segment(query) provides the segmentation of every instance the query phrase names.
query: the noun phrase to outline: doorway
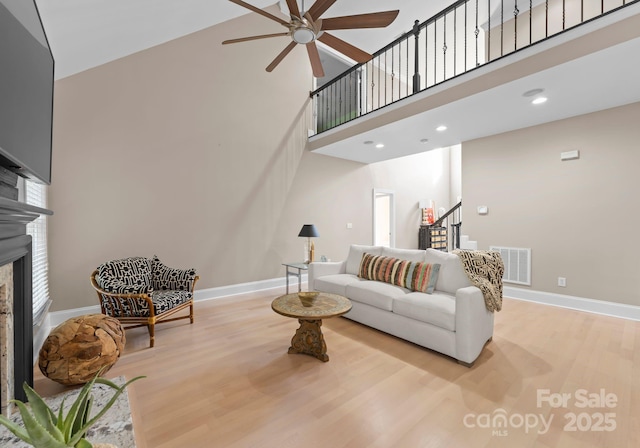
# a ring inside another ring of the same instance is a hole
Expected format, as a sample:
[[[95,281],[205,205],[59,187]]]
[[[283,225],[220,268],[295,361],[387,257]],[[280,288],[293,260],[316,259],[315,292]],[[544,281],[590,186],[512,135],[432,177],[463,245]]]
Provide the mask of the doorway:
[[[379,189],[373,189],[373,245],[378,246],[391,247],[395,247],[395,204],[394,191]]]

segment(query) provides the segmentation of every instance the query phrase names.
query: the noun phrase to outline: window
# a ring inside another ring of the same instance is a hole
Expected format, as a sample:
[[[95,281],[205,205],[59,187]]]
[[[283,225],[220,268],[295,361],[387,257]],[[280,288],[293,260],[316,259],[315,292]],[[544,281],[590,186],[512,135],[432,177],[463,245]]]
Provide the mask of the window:
[[[27,225],[27,232],[32,238],[32,266],[33,288],[33,317],[34,325],[39,324],[49,306],[48,268],[47,233],[47,219],[46,215],[39,215],[41,216]],[[25,183],[25,195],[26,203],[32,205],[43,208],[47,208],[47,186],[27,180]]]

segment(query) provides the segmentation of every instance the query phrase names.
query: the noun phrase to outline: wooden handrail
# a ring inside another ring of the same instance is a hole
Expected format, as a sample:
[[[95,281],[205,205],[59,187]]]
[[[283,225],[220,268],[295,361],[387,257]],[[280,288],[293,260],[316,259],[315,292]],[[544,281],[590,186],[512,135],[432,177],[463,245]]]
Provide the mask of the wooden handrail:
[[[456,210],[461,207],[462,203],[462,201],[460,201],[442,216],[436,220],[435,220],[433,224],[430,225],[435,226],[441,226],[444,219],[445,219],[450,215]]]

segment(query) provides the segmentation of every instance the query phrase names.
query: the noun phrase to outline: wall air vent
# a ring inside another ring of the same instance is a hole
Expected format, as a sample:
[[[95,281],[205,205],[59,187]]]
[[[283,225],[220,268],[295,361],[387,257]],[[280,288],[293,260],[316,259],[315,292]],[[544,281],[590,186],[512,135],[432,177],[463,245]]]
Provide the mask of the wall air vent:
[[[531,285],[531,248],[516,248],[496,246],[490,246],[488,249],[500,252],[501,256],[503,260],[505,269],[503,277],[503,282],[523,285]]]

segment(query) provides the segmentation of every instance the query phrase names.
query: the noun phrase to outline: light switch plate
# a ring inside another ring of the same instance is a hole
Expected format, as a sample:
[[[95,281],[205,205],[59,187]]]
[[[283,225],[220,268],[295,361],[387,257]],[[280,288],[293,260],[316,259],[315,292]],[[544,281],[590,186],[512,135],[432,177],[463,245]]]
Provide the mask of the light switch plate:
[[[477,213],[480,215],[484,215],[488,214],[488,207],[486,206],[478,206],[477,209]]]

